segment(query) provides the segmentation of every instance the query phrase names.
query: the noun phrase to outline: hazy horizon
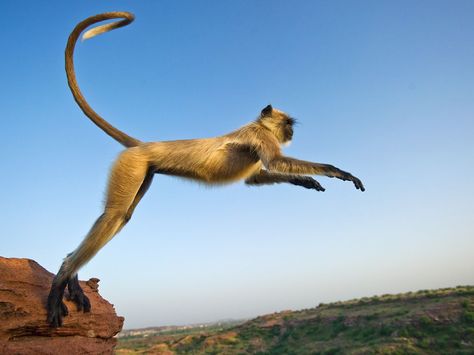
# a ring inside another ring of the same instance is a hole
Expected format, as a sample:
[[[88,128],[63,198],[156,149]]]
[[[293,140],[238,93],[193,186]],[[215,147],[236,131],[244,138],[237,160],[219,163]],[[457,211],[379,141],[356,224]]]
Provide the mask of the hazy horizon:
[[[66,254],[75,249],[100,213],[109,168],[122,147],[88,120],[73,101],[64,74],[64,49],[69,33],[79,21],[97,13],[120,10],[133,12],[137,18],[132,25],[77,44],[75,60],[79,85],[92,107],[116,127],[144,141],[209,137],[227,133],[251,121],[269,103],[299,119],[292,145],[283,151],[289,156],[334,165],[359,177],[368,189],[363,194],[350,183],[323,177],[315,177],[327,190],[323,193],[287,185],[248,187],[241,183],[211,189],[179,179],[158,175],[128,225],[79,272],[80,279],[101,278],[99,292],[126,318],[124,328],[209,322],[221,319],[240,319],[283,310],[309,308],[325,302],[375,295],[474,283],[474,181],[474,26],[472,1],[338,1],[148,2],[118,1],[107,3],[88,1],[2,2],[0,75],[1,159],[1,256],[32,258],[55,274]]]

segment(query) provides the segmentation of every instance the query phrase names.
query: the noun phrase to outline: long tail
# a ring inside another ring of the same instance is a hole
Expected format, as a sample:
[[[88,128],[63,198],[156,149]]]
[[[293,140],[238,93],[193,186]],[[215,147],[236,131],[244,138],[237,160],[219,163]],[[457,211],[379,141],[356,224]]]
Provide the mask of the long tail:
[[[87,116],[100,128],[113,138],[126,147],[132,147],[141,144],[142,142],[130,136],[114,127],[110,124],[92,109],[82,94],[77,83],[74,69],[73,56],[76,43],[81,33],[88,27],[93,24],[106,20],[122,18],[122,20],[95,27],[84,34],[83,39],[87,39],[114,29],[128,25],[134,20],[134,15],[128,12],[109,12],[89,17],[78,24],[71,33],[68,40],[65,52],[65,64],[68,83],[75,100],[86,116]]]

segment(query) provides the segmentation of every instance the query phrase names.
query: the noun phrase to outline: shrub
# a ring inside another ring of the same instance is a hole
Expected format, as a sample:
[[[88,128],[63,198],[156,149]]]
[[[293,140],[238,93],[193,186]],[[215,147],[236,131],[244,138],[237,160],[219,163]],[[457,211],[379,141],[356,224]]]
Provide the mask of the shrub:
[[[390,326],[386,325],[382,325],[382,326],[379,331],[379,334],[384,337],[389,336],[394,332],[394,328]]]
[[[465,322],[468,323],[474,323],[474,312],[466,310],[463,315],[462,317]]]
[[[429,338],[422,338],[419,342],[419,346],[423,348],[430,348],[431,342]]]
[[[427,316],[422,316],[419,321],[422,326],[427,327],[431,326],[433,323],[432,319]]]
[[[342,353],[342,349],[339,347],[333,347],[335,348],[331,348],[322,352],[322,354],[327,355],[334,355]]]

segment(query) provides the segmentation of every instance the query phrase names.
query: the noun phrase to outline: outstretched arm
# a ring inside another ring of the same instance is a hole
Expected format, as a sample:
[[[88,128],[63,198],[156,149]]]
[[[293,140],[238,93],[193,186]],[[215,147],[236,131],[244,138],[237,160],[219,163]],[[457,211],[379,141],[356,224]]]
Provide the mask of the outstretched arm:
[[[271,171],[275,171],[283,173],[322,175],[332,178],[337,178],[346,181],[352,181],[357,189],[365,192],[365,189],[360,179],[347,172],[328,164],[315,163],[282,156],[273,159],[269,162],[267,168]]]
[[[261,185],[279,183],[289,183],[295,185],[304,187],[308,189],[314,189],[318,191],[325,191],[325,189],[314,179],[312,177],[296,175],[271,172],[263,169],[246,179],[245,182],[248,185]]]
[[[356,177],[351,174],[331,165],[327,164],[316,163],[300,160],[294,158],[286,157],[282,155],[278,146],[271,144],[258,146],[257,150],[258,154],[265,168],[271,172],[276,172],[286,174],[309,175],[323,175],[332,178],[337,178],[346,181],[352,181],[357,189],[364,191],[366,191],[361,181]]]

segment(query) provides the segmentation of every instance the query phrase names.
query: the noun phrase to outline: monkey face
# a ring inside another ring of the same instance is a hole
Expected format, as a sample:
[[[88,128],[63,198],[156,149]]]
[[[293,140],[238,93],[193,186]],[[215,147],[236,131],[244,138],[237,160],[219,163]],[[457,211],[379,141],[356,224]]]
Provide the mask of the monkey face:
[[[295,119],[291,117],[287,114],[277,109],[272,108],[272,106],[268,105],[261,111],[260,120],[264,126],[271,130],[275,135],[280,143],[284,144],[289,143],[292,139],[294,131],[293,132],[293,127],[296,121]]]
[[[283,119],[282,126],[283,133],[284,139],[283,143],[289,143],[292,139],[294,131],[293,130],[293,126],[295,123],[295,119],[291,117],[287,116],[287,117]]]

